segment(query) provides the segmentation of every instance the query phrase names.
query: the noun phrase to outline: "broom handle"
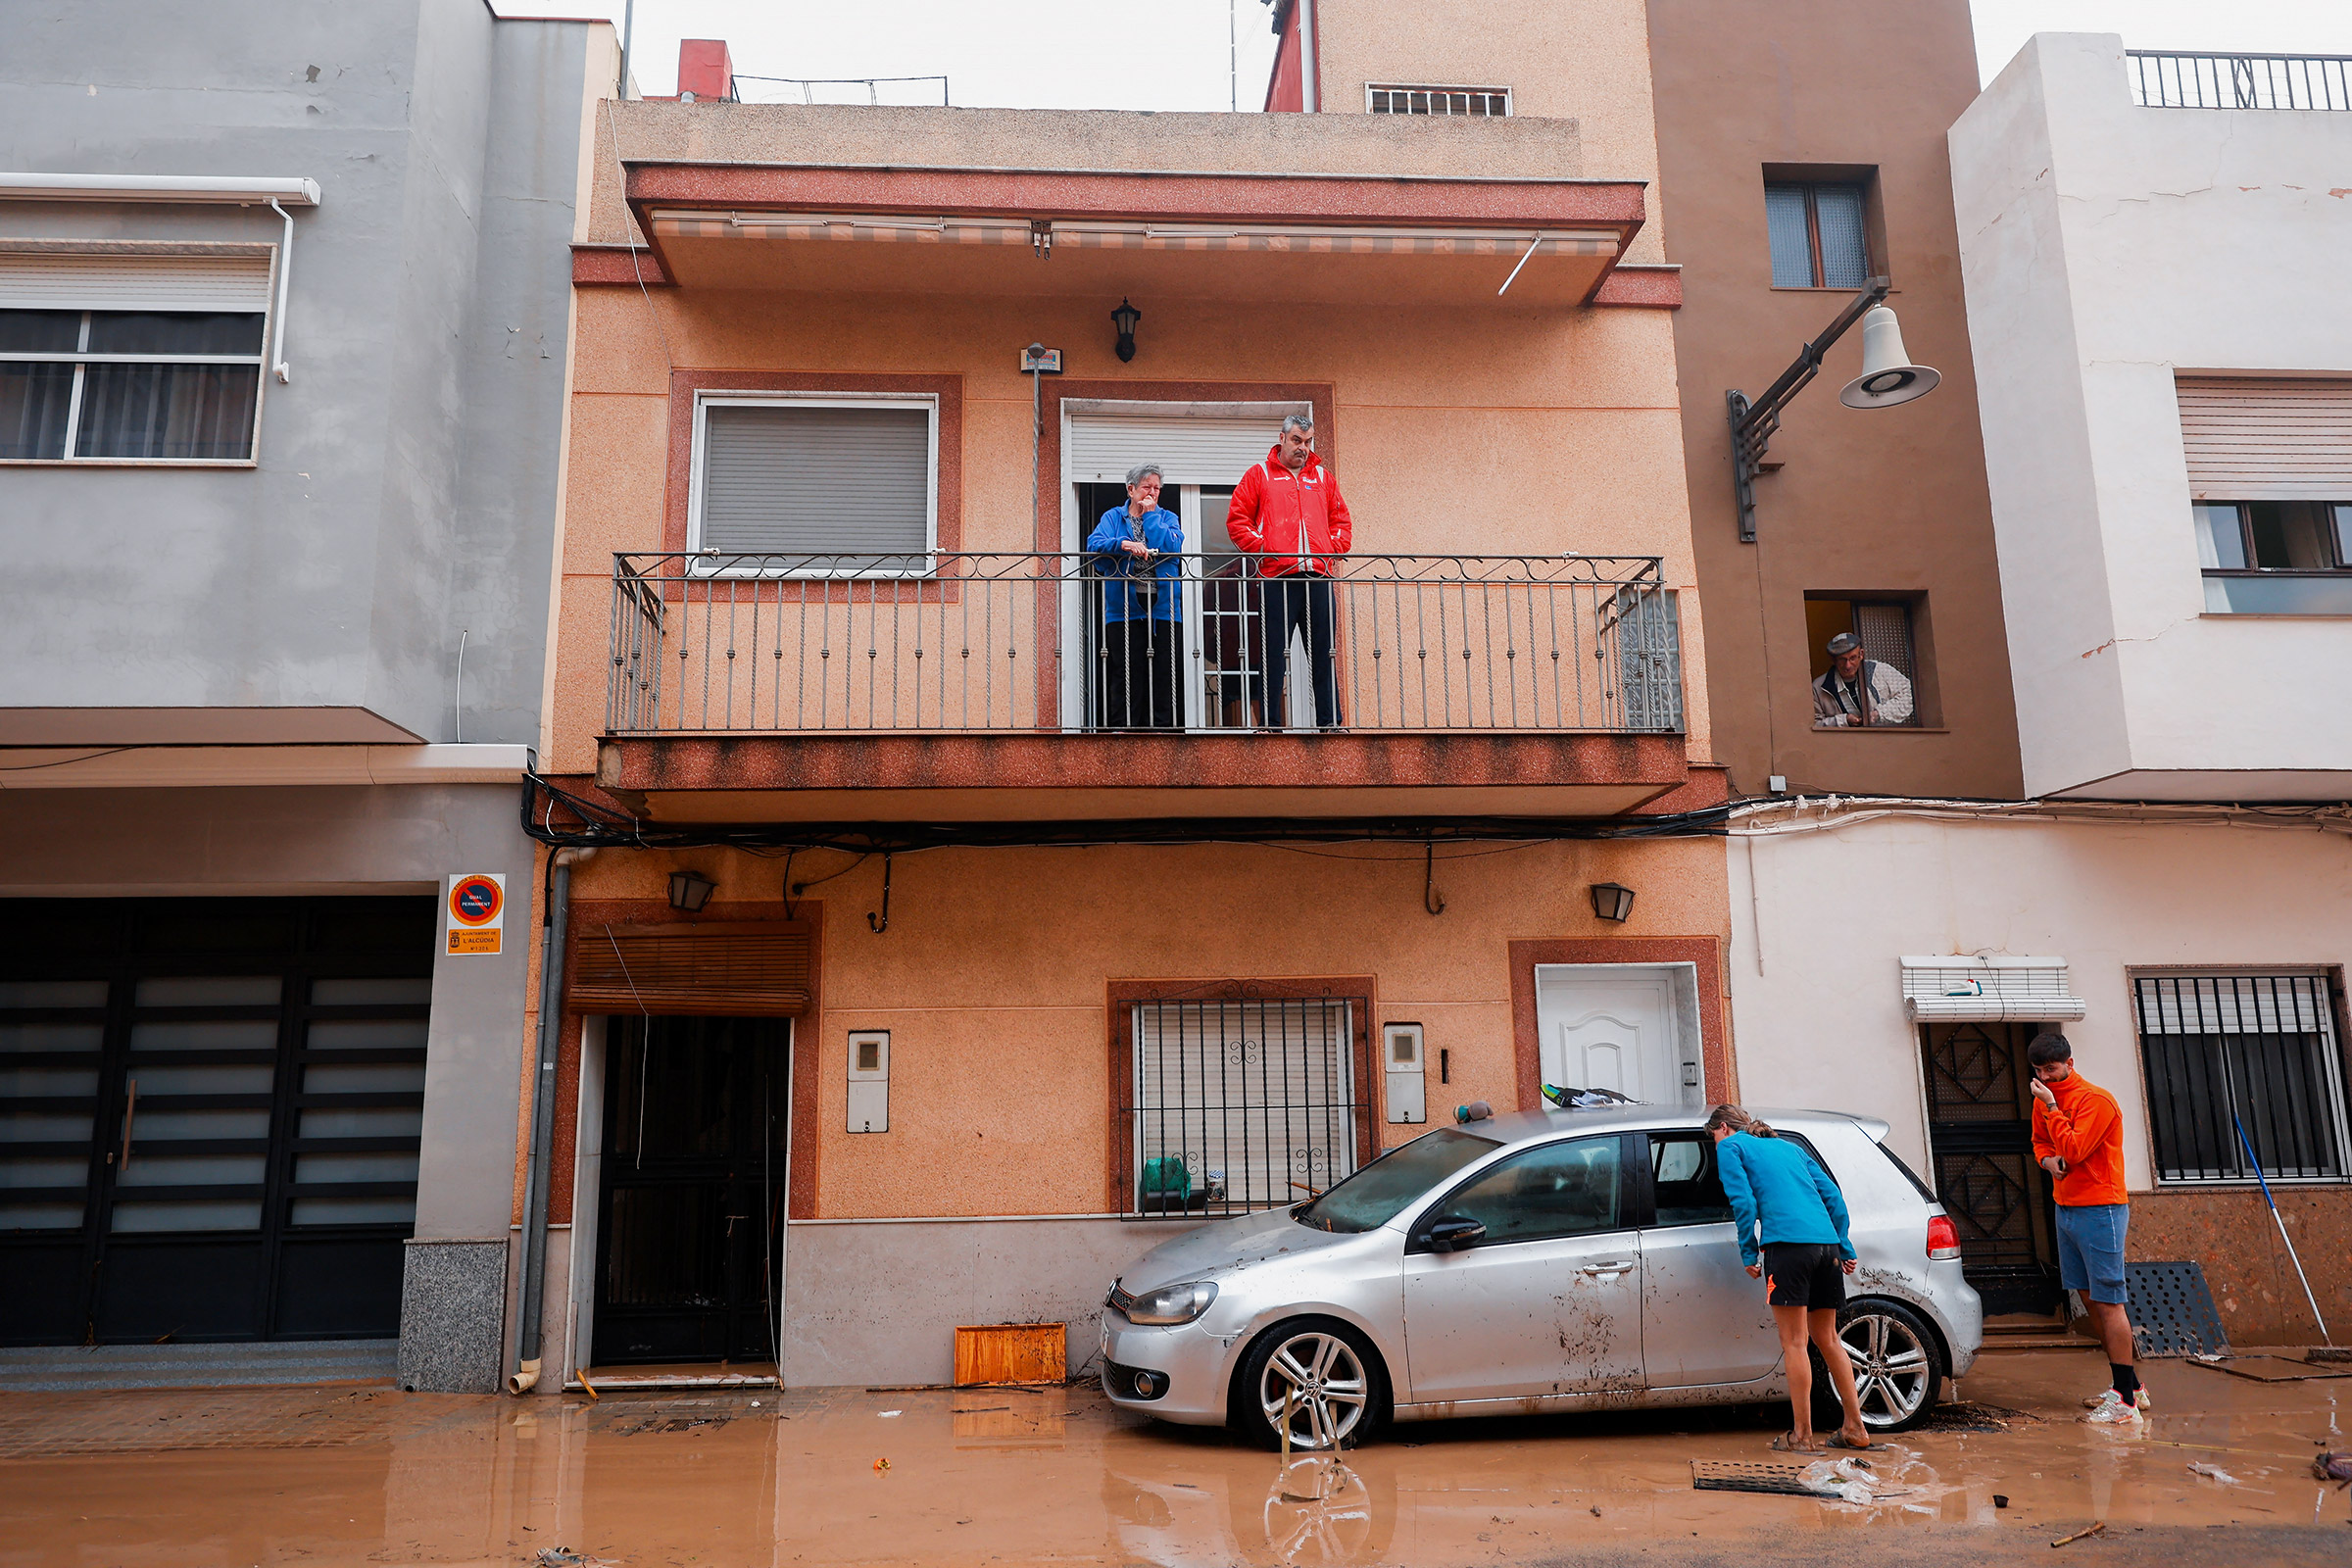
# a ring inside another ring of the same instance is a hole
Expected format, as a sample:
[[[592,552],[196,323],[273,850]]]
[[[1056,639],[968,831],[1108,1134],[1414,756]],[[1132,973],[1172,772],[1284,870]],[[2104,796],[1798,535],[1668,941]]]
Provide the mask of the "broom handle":
[[[2331,1347],[2332,1341],[2295,1249],[2285,1227],[2254,1151],[2236,1112],[2232,1109],[2232,1122],[2254,1171],[2307,1297],[2307,1300],[2322,1331],[2324,1343]]]

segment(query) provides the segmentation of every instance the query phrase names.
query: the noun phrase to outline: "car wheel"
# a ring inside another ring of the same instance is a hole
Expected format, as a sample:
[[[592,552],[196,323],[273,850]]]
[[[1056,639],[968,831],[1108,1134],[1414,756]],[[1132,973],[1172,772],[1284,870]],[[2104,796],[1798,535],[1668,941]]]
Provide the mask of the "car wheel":
[[[1363,1335],[1348,1325],[1325,1317],[1288,1322],[1262,1335],[1244,1361],[1232,1400],[1237,1425],[1261,1447],[1280,1448],[1286,1423],[1293,1450],[1328,1451],[1369,1440],[1387,1414],[1388,1389],[1379,1357]]]
[[[1875,1434],[1910,1430],[1925,1420],[1936,1402],[1942,1372],[1935,1335],[1915,1310],[1894,1300],[1871,1299],[1848,1302],[1839,1312],[1838,1333],[1851,1362],[1865,1426]],[[1832,1430],[1842,1418],[1835,1389],[1817,1349],[1812,1351],[1817,1430]]]

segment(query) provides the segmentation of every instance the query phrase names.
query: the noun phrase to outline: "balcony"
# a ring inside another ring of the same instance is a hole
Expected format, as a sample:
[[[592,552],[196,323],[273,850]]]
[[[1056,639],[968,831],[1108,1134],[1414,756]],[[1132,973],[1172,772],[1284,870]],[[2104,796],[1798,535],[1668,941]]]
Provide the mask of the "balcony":
[[[1678,609],[1655,557],[1346,557],[1329,584],[1329,627],[1310,614],[1278,662],[1293,675],[1264,702],[1270,624],[1309,591],[1192,558],[1165,558],[1146,602],[1091,555],[941,553],[905,558],[659,553],[615,556],[610,605],[610,665],[598,782],[651,816],[678,821],[1609,815],[1632,809],[1687,782]],[[1309,694],[1322,667],[1336,710],[1319,725]]]
[[[2168,108],[2352,112],[2352,57],[2145,51],[2124,51],[2134,105],[2141,107]]]

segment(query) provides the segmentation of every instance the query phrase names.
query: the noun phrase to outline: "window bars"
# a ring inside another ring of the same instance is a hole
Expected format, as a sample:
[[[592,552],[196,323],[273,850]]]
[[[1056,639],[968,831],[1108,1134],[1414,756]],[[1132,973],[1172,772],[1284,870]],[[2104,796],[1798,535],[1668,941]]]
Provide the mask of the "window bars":
[[[2256,1173],[2246,1161],[2249,1142],[2265,1175],[2274,1180],[2343,1180],[2347,1170],[2344,1080],[2328,980],[2321,975],[2141,976],[2134,979],[2134,1004],[2146,1069],[2158,1180],[2171,1183],[2254,1181]]]
[[[1367,86],[1367,111],[1374,114],[1499,118],[1510,115],[1510,93],[1508,88],[1474,88],[1415,85],[1379,84]]]
[[[2352,112],[2352,57],[2179,53],[2126,50],[2126,64],[2135,105],[2143,107],[2170,108]]]
[[[1229,1215],[1301,1202],[1352,1173],[1363,1157],[1371,1120],[1360,1058],[1368,1004],[1361,998],[1255,999],[1139,1002],[1132,1004],[1120,1103],[1130,1147],[1124,1209],[1129,1216]]]

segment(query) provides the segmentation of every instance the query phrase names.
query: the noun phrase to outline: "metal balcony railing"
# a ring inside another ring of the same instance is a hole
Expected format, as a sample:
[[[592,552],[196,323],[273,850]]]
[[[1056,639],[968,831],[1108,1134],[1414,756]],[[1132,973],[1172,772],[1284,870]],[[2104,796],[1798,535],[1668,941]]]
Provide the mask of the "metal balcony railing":
[[[2135,104],[2144,107],[2206,109],[2352,111],[2352,57],[2126,51],[2127,67]]]
[[[1092,555],[953,553],[904,558],[670,553],[614,556],[606,730],[609,735],[1216,731],[1331,726],[1361,732],[1504,731],[1679,733],[1684,719],[1677,608],[1655,557],[1343,557],[1326,587],[1308,589],[1254,575],[1246,559],[1162,558],[1148,600]]]

